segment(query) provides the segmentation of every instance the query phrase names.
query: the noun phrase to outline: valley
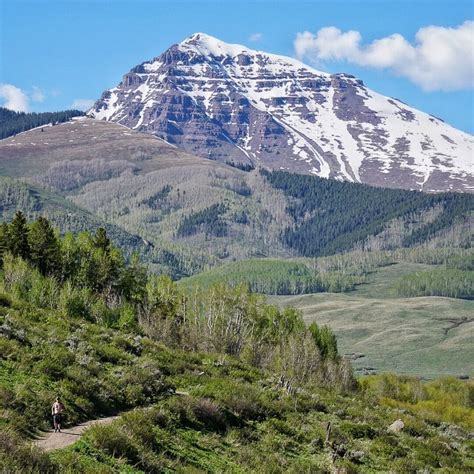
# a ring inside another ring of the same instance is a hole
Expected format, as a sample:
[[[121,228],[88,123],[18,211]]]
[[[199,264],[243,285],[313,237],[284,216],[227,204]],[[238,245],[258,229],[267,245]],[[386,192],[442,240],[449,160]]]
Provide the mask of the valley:
[[[377,188],[279,172],[273,173],[263,170],[243,170],[238,167],[194,156],[155,137],[109,122],[80,117],[70,122],[28,131],[0,141],[0,192],[3,218],[9,219],[21,207],[30,219],[40,215],[49,217],[62,232],[92,230],[104,225],[112,239],[129,258],[136,251],[152,272],[170,274],[184,288],[207,287],[224,281],[233,286],[243,282],[256,292],[270,295],[270,301],[283,306],[291,305],[301,309],[308,325],[313,319],[334,329],[343,353],[362,353],[364,357],[354,356],[353,364],[358,373],[392,371],[431,378],[441,374],[469,375],[473,373],[471,347],[472,323],[461,324],[444,335],[443,328],[453,319],[469,318],[473,308],[471,301],[429,295],[412,298],[398,296],[395,284],[402,276],[438,267],[394,256],[398,249],[428,255],[420,259],[431,264],[430,258],[442,262],[469,247],[473,234],[474,196],[466,194],[425,194]],[[328,255],[342,252],[341,264]],[[417,354],[415,365],[412,353],[416,348]]]
[[[349,356],[357,373],[362,374],[387,372],[414,375],[429,379],[445,375],[474,376],[474,348],[472,343],[474,336],[474,301],[440,297],[425,297],[403,298],[396,295],[395,281],[404,274],[428,269],[432,266],[417,264],[396,264],[381,268],[369,275],[369,281],[348,293],[326,293],[292,296],[271,296],[268,301],[283,307],[290,305],[301,310],[307,323],[327,324],[337,334],[340,351]]]
[[[153,136],[131,130],[113,123],[85,118],[79,118],[70,122],[28,131],[0,141],[0,174],[47,190],[58,201],[65,200],[99,219],[143,240],[143,256],[154,271],[168,273],[177,278],[192,275],[225,262],[247,258],[313,256],[361,248],[372,249],[386,249],[423,244],[465,246],[472,234],[472,213],[474,198],[471,194],[423,194],[400,190],[383,190],[362,185],[278,172],[274,174],[259,169],[244,171],[235,166],[194,156]],[[39,214],[33,208],[23,208],[33,217]],[[68,211],[72,221],[77,214]],[[116,243],[121,244],[126,241],[121,238]]]

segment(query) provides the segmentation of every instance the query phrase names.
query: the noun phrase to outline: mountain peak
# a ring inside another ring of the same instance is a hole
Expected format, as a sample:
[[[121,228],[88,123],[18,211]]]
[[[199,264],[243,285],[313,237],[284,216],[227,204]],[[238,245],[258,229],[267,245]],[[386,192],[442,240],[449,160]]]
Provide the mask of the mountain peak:
[[[199,54],[217,56],[236,56],[242,53],[254,52],[254,51],[242,45],[227,43],[219,39],[205,33],[200,32],[196,32],[182,41],[178,46],[179,49],[185,51],[193,50]]]
[[[201,42],[223,42],[217,38],[202,32],[195,32],[186,38],[180,43],[182,44],[186,43]]]
[[[110,120],[140,131],[150,133],[200,156],[225,162],[231,161],[336,179],[382,186],[432,191],[474,191],[473,137],[453,128],[432,116],[369,89],[359,79],[347,74],[330,74],[318,71],[293,58],[253,50],[242,45],[227,43],[202,32],[197,32],[167,50],[158,57],[137,66],[126,74],[118,86],[105,92],[89,113],[94,118]]]

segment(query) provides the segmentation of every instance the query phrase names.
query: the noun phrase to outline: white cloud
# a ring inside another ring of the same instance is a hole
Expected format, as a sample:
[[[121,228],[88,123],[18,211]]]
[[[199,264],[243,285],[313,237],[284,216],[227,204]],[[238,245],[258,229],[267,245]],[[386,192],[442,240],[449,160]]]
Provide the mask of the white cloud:
[[[418,29],[413,45],[398,33],[374,41],[367,45],[361,45],[362,37],[358,31],[343,32],[336,27],[324,27],[315,34],[307,31],[297,34],[294,44],[296,54],[300,59],[305,58],[314,62],[334,60],[345,61],[362,66],[391,70],[396,74],[407,78],[427,90],[460,90],[474,87],[474,21],[467,21],[455,28],[429,26]]]
[[[257,42],[261,40],[263,36],[263,34],[259,32],[257,32],[252,34],[251,34],[248,39],[252,42]]]
[[[25,112],[29,110],[29,103],[28,96],[19,88],[10,84],[0,84],[0,101],[2,102],[2,106],[8,109],[18,111]]]
[[[74,100],[70,107],[72,109],[76,109],[86,111],[90,109],[93,105],[95,101],[92,99],[80,99],[80,98]]]
[[[45,99],[45,94],[42,89],[36,86],[33,86],[32,91],[30,95],[32,100],[35,102],[43,102]]]

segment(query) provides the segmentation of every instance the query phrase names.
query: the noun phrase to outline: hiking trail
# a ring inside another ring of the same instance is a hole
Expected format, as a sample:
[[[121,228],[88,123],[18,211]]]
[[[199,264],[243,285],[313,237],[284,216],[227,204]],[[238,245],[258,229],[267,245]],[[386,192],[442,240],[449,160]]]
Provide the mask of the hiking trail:
[[[79,440],[86,429],[93,425],[108,425],[120,417],[118,416],[111,416],[88,421],[72,427],[67,427],[57,434],[53,430],[42,433],[40,437],[32,442],[32,444],[46,452],[58,449],[61,449],[73,444]]]
[[[59,433],[55,433],[52,429],[46,432],[42,432],[38,438],[32,441],[32,444],[46,452],[64,448],[71,445],[80,440],[84,432],[93,425],[107,425],[118,419],[122,415],[127,412],[123,412],[117,415],[90,420],[75,426],[65,428]],[[172,395],[183,396],[189,396],[189,392],[185,391],[177,390]],[[147,407],[144,409],[148,409],[151,407]]]

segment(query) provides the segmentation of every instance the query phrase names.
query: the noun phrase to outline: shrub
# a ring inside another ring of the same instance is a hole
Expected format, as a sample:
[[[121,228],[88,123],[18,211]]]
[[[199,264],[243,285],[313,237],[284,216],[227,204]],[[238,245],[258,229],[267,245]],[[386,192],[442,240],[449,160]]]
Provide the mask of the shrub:
[[[55,472],[55,468],[46,454],[35,448],[27,441],[22,440],[19,436],[12,431],[8,430],[0,430],[0,472],[6,473],[21,472],[32,472],[51,473]]]
[[[219,431],[224,429],[226,425],[225,418],[221,409],[216,403],[211,400],[206,398],[202,398],[194,401],[192,405],[192,410],[196,419],[204,425],[208,429],[216,431]]]
[[[36,371],[48,376],[54,380],[58,380],[64,378],[67,368],[74,363],[75,359],[74,355],[66,349],[56,345],[44,347],[40,354],[41,359],[36,366]]]
[[[10,253],[3,256],[3,289],[10,295],[17,299],[21,299],[28,300],[28,293],[31,287],[31,270],[25,261],[18,257],[13,257]]]
[[[94,320],[97,324],[107,327],[112,328],[117,327],[117,324],[120,318],[120,309],[113,309],[107,306],[106,302],[102,299],[98,299],[92,306],[91,312]]]
[[[128,460],[130,464],[134,464],[138,462],[140,457],[138,447],[134,445],[133,440],[122,429],[119,423],[113,423],[106,426],[93,426],[87,430],[84,436],[85,441],[89,442],[95,447],[116,458],[124,458]]]
[[[8,295],[4,294],[0,294],[0,307],[11,307],[12,303],[11,299]]]
[[[54,309],[57,305],[57,296],[59,292],[59,284],[52,278],[44,277],[37,271],[32,272],[31,285],[28,294],[28,301],[37,307],[41,308]]]
[[[80,289],[73,286],[69,281],[64,284],[59,293],[58,309],[66,316],[77,318],[83,318],[87,320],[91,320],[92,314],[92,308],[94,299],[89,289],[84,288]]]

